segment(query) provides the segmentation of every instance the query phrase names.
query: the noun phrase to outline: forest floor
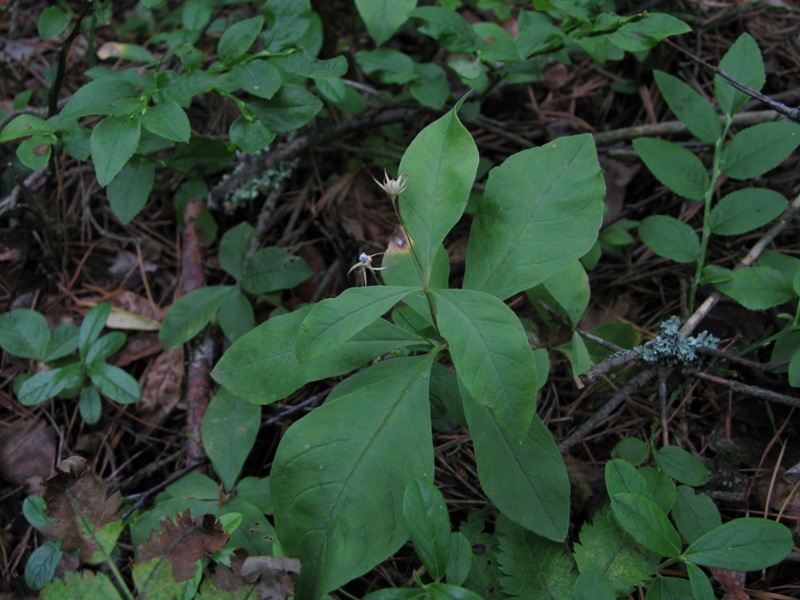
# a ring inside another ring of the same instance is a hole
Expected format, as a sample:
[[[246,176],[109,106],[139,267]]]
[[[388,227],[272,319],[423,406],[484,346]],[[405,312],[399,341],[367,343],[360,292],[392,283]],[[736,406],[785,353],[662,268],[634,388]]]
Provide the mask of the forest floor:
[[[800,498],[787,471],[800,464],[800,416],[793,407],[731,389],[731,380],[799,399],[785,378],[730,364],[722,371],[712,359],[704,370],[688,373],[676,369],[629,393],[619,407],[577,440],[569,437],[614,394],[612,379],[578,387],[565,357],[553,350],[551,377],[539,396],[539,414],[559,442],[570,439],[567,462],[573,485],[573,516],[578,526],[603,502],[603,466],[616,442],[627,436],[646,437],[654,426],[662,426],[659,437],[705,457],[715,474],[708,489],[727,517],[781,513],[785,523],[800,523]],[[56,172],[23,184],[23,208],[0,216],[0,311],[36,307],[51,324],[79,323],[92,305],[102,300],[147,318],[161,319],[189,276],[211,285],[228,281],[218,262],[216,243],[203,248],[202,274],[184,272],[186,232],[171,202],[181,179],[176,173],[159,173],[155,191],[145,210],[126,227],[118,224],[90,170],[64,159]],[[15,400],[14,380],[34,365],[3,353],[0,363],[0,593],[20,596],[28,594],[20,573],[38,538],[20,511],[26,495],[38,492],[58,462],[76,453],[88,457],[96,472],[125,497],[143,493],[149,498],[188,464],[186,356],[182,350],[165,352],[156,332],[129,330],[127,342],[111,361],[137,377],[143,389],[141,401],[125,406],[105,401],[101,422],[91,427],[80,418],[75,400],[59,399],[28,409]],[[674,117],[664,111],[648,68],[662,68],[709,96],[714,75],[669,44],[659,44],[647,59],[647,70],[633,58],[601,67],[586,59],[550,66],[542,83],[498,89],[484,104],[482,121],[464,121],[483,155],[497,164],[515,152],[568,133],[595,133],[607,186],[605,225],[667,213],[696,225],[700,203],[682,203],[654,179],[632,151],[630,127],[653,127]],[[293,169],[277,194],[259,197],[232,212],[214,212],[221,231],[243,220],[254,223],[270,203],[261,243],[283,247],[302,256],[315,272],[313,278],[280,298],[285,308],[335,295],[355,283],[346,273],[361,252],[382,253],[396,225],[394,212],[372,180],[381,175],[364,140],[381,132],[364,119],[350,124],[321,119],[296,134],[294,154],[285,157]],[[716,64],[739,33],[750,32],[762,50],[768,76],[763,92],[793,107],[800,103],[800,7],[782,3],[686,2],[670,3],[675,15],[690,14],[702,25],[673,43]],[[636,239],[589,273],[593,301],[580,326],[586,330],[607,323],[631,323],[644,341],[658,334],[658,325],[672,315],[688,318],[687,296],[694,267],[660,259]],[[58,46],[37,38],[35,20],[15,24],[12,37],[8,13],[0,12],[0,108],[9,112],[11,98],[28,88],[40,103],[47,72],[57,62]],[[471,442],[465,429],[435,436],[437,481],[446,496],[454,524],[472,509],[486,509],[488,501],[479,491]],[[281,431],[324,399],[337,380],[311,383],[284,401],[265,407],[257,443],[245,466],[244,475],[267,476]],[[751,312],[723,298],[697,327],[720,337],[722,349],[744,349],[783,327],[776,310]],[[745,585],[754,598],[800,597],[800,567],[785,563],[750,577]],[[407,548],[352,586],[355,594],[409,579],[416,564]],[[709,263],[731,266],[764,234],[764,229],[738,238],[715,238],[709,251]],[[569,341],[569,327],[550,327],[524,294],[509,303],[518,314],[539,323],[544,344],[551,349]],[[792,199],[800,188],[800,161],[796,154],[760,182]],[[190,120],[205,124],[207,134],[224,136],[231,119],[230,107],[194,102]],[[397,114],[407,141],[438,115],[406,103]],[[446,241],[456,286],[470,224],[468,215]],[[800,256],[800,222],[796,218],[769,245],[791,256]],[[85,59],[78,56],[65,84],[65,94],[79,87]],[[2,166],[3,196],[27,176]],[[344,133],[324,144],[313,144],[313,134],[333,128]],[[273,306],[263,301],[256,305],[257,321],[266,320]],[[749,354],[751,361],[770,362],[769,348]],[[223,339],[215,337],[212,366],[224,349]],[[25,1],[26,10],[36,15],[46,3]],[[385,159],[400,160],[400,145]],[[207,182],[211,188],[219,183],[219,173]],[[746,110],[765,109],[754,100]],[[700,289],[700,301],[712,291]]]

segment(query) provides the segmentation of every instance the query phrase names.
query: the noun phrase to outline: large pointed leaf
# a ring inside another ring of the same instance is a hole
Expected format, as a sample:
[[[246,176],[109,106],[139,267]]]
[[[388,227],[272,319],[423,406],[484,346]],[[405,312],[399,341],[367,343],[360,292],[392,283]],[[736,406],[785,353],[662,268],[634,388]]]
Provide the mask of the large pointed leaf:
[[[190,292],[176,301],[170,308],[163,321],[162,327],[159,333],[159,338],[163,346],[168,349],[175,348],[191,339],[203,330],[213,317],[224,302],[235,290],[235,286],[207,286]]]
[[[432,481],[433,461],[428,400],[429,376],[434,353],[424,356],[400,358],[379,362],[353,377],[353,382],[359,384],[350,393],[328,402],[291,426],[282,439],[276,454],[271,475],[276,528],[286,555],[299,558],[304,566],[297,583],[297,598],[318,599],[327,592],[368,571],[398,549],[407,539],[409,533],[403,523],[402,507],[404,491],[409,481],[417,477]]]
[[[521,440],[525,435],[534,413],[537,387],[535,362],[527,337],[519,320],[509,308],[495,297],[481,292],[454,289],[450,290],[436,290],[433,295],[439,330],[448,343],[449,351],[460,380],[471,396],[480,404],[492,408],[498,424],[512,439]]]
[[[503,299],[539,284],[585,254],[595,242],[601,224],[603,209],[604,184],[593,139],[589,134],[561,138],[542,147],[524,151],[512,156],[491,172],[473,225],[467,251],[464,287],[484,291]]]
[[[521,443],[509,437],[498,424],[491,411],[468,397],[464,399],[464,408],[475,450],[478,473],[483,490],[504,515],[537,534],[555,541],[562,541],[566,535],[569,523],[569,482],[563,460],[550,433],[538,417],[534,416],[526,436]]]
[[[446,235],[459,220],[466,206],[478,166],[478,151],[472,137],[456,117],[457,107],[427,127],[415,138],[406,151],[400,164],[400,172],[408,177],[407,188],[398,198],[400,214],[421,264],[425,285],[430,284],[430,275],[435,256]]]
[[[791,532],[786,526],[771,520],[756,518],[740,518],[732,520],[700,537],[684,553],[687,560],[699,565],[737,571],[753,571],[762,569],[782,561],[792,549],[793,544]]]
[[[296,346],[297,355],[301,361],[305,362],[339,347],[368,325],[385,313],[406,296],[417,290],[413,287],[397,286],[375,286],[363,288],[350,288],[335,298],[328,299],[316,304],[300,326],[297,333]]]
[[[423,339],[406,330],[381,319],[377,320],[342,345],[322,354],[308,362],[300,363],[295,352],[295,341],[299,327],[311,309],[310,305],[294,312],[271,318],[237,340],[220,359],[212,373],[216,381],[247,401],[257,404],[268,404],[282,399],[309,382],[347,373],[380,355],[411,346],[425,345]]]

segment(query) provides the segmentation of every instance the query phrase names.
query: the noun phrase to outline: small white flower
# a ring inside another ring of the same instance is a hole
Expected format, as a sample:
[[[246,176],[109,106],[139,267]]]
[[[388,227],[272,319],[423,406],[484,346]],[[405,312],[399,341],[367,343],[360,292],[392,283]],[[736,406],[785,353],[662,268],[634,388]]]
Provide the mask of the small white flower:
[[[406,174],[402,173],[398,175],[397,179],[391,179],[385,169],[384,172],[384,180],[382,183],[373,177],[373,179],[379,187],[381,187],[390,197],[393,201],[406,189],[408,178]]]
[[[372,261],[373,257],[381,255],[384,253],[378,253],[371,255],[362,252],[358,258],[358,262],[351,266],[347,274],[349,275],[355,270],[362,276],[362,285],[367,286],[367,277],[366,272],[369,271],[374,275],[376,271],[382,270],[386,267],[372,267]]]

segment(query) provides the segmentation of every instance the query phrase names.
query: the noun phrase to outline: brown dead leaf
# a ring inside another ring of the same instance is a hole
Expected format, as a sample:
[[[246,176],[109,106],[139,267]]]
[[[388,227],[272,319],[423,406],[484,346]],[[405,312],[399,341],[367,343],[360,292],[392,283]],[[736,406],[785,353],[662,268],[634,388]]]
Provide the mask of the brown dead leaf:
[[[148,432],[164,421],[181,399],[182,383],[185,374],[184,347],[180,347],[162,353],[150,364],[143,378],[142,391],[142,396],[137,405],[137,409],[142,417],[148,421]]]
[[[630,165],[602,155],[600,162],[604,175],[604,179],[606,186],[605,202],[608,208],[603,219],[604,225],[618,221],[622,216],[624,209],[627,186],[640,169],[640,164]]]
[[[709,569],[715,579],[718,581],[726,593],[722,600],[750,600],[750,596],[744,591],[745,577],[745,573],[713,568]]]
[[[120,494],[116,492],[109,495],[109,486],[96,474],[83,457],[74,456],[59,462],[56,473],[45,482],[44,500],[47,506],[47,515],[52,521],[40,529],[51,539],[62,540],[65,553],[79,548],[81,560],[90,563],[98,548],[93,539],[84,539],[87,520],[94,531],[99,531],[107,524],[118,521],[117,512],[121,504]]]
[[[56,454],[55,433],[43,422],[37,421],[19,421],[0,432],[0,477],[16,485],[25,485],[27,493],[41,494],[42,482],[51,474]]]
[[[227,543],[230,534],[223,532],[222,526],[212,514],[193,520],[188,509],[181,514],[177,515],[175,524],[168,519],[161,520],[161,531],[153,531],[146,543],[139,546],[136,559],[137,563],[145,563],[153,558],[158,557],[171,563],[173,578],[180,583],[193,577],[197,567],[194,563],[207,553],[211,554],[217,551]]]
[[[301,569],[300,560],[286,557],[262,556],[246,558],[241,568],[241,577],[249,583],[259,582],[259,600],[285,600],[294,594],[294,575],[299,574]]]
[[[163,348],[158,338],[158,334],[141,332],[129,335],[125,344],[121,350],[115,355],[113,364],[120,367],[124,367],[133,362],[161,352]]]

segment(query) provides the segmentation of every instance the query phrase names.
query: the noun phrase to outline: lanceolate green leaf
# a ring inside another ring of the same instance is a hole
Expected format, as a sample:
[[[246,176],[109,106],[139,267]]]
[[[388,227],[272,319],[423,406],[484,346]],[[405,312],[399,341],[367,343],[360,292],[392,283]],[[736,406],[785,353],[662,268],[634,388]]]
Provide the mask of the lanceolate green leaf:
[[[62,391],[69,388],[77,388],[81,383],[82,378],[81,367],[79,363],[74,363],[67,366],[37,373],[25,381],[20,387],[18,395],[19,402],[25,406],[33,406],[54,397]]]
[[[720,69],[738,81],[758,91],[763,87],[766,79],[764,65],[758,45],[750,35],[745,33],[740,36],[728,50],[719,65]],[[750,97],[746,93],[737,90],[717,74],[714,79],[715,96],[722,111],[730,115],[736,113]]]
[[[139,398],[141,394],[141,390],[137,380],[121,368],[103,362],[91,364],[87,370],[92,382],[98,389],[102,393],[113,401],[123,404],[128,404],[135,403]]]
[[[224,64],[231,64],[235,62],[245,54],[255,41],[263,26],[264,22],[264,16],[257,16],[236,23],[228,28],[221,37],[218,44],[218,56],[220,61]]]
[[[170,308],[164,319],[159,335],[159,339],[166,349],[174,348],[193,338],[208,324],[224,301],[234,290],[234,286],[209,286],[192,291],[175,302]]]
[[[778,166],[791,154],[800,143],[800,124],[786,121],[779,122],[760,123],[747,128],[738,133],[723,150],[720,166],[723,172],[730,177],[741,180],[757,177]]]
[[[778,192],[773,190],[761,188],[744,188],[730,193],[721,199],[712,210],[710,216],[710,222],[712,233],[716,235],[737,235],[751,231],[764,225],[780,215],[786,208],[789,202]]]
[[[520,442],[510,437],[498,423],[490,409],[476,403],[473,399],[465,397],[464,408],[475,450],[479,478],[483,489],[495,505],[509,518],[537,534],[555,541],[562,541],[566,535],[569,523],[569,482],[563,460],[555,445],[553,438],[538,416],[534,416],[527,434]]]
[[[141,128],[139,119],[123,118],[106,118],[95,127],[91,135],[91,154],[99,184],[104,187],[111,182],[135,153],[139,144]]]
[[[542,147],[524,151],[512,156],[491,172],[473,224],[467,249],[464,287],[486,292],[503,299],[539,284],[585,254],[595,242],[601,224],[603,209],[604,184],[593,139],[589,134],[561,138]]]
[[[433,483],[418,478],[413,480],[407,485],[403,499],[403,514],[416,552],[432,577],[437,580],[444,577],[450,553],[451,531],[450,519],[443,495]]]
[[[418,289],[402,286],[374,286],[365,288],[350,288],[335,298],[328,299],[315,304],[297,332],[297,355],[303,363],[331,351],[339,347],[368,325],[377,319],[405,297]]]
[[[674,114],[689,130],[697,138],[713,145],[721,135],[721,126],[719,118],[713,106],[697,92],[678,78],[661,71],[655,70],[654,77],[664,98]]]
[[[645,138],[639,138],[633,141],[634,149],[651,172],[658,180],[676,194],[694,200],[703,200],[709,183],[708,174],[700,159],[687,149],[674,143],[659,139]]]
[[[422,266],[425,286],[429,285],[434,258],[445,236],[459,220],[466,206],[478,166],[478,152],[474,140],[455,114],[458,106],[419,133],[406,151],[400,164],[400,173],[408,177],[407,189],[398,197],[399,209],[409,237]]]
[[[704,566],[744,572],[759,570],[780,562],[791,551],[793,544],[791,532],[784,525],[767,519],[753,518],[739,518],[728,522],[704,535],[691,544],[684,554],[687,560]]]
[[[85,359],[91,347],[99,337],[105,325],[111,310],[111,305],[108,303],[101,303],[97,305],[87,314],[82,323],[79,332],[79,352],[82,359]]]
[[[643,219],[639,224],[639,234],[645,245],[658,255],[682,263],[688,263],[697,260],[700,250],[700,243],[697,235],[689,225],[673,217],[662,215],[655,215]]]
[[[311,305],[297,311],[271,318],[237,340],[218,362],[212,374],[217,381],[235,394],[250,402],[257,404],[267,404],[283,399],[306,383],[349,372],[382,354],[413,346],[425,346],[423,339],[382,319],[376,320],[339,347],[332,348],[309,362],[300,363],[296,356],[295,343],[298,328],[311,310]]]
[[[460,381],[478,404],[491,408],[499,426],[514,440],[524,439],[535,410],[537,385],[534,359],[527,337],[519,320],[511,310],[494,296],[470,290],[435,290],[432,295],[440,333],[448,341],[448,348]]]
[[[336,587],[366,572],[398,549],[407,539],[409,531],[403,526],[402,503],[406,484],[414,478],[433,479],[433,460],[428,399],[429,376],[435,353],[424,356],[392,359],[377,363],[352,378],[353,391],[325,404],[291,426],[282,439],[276,454],[271,475],[276,527],[286,555],[299,558],[304,566],[297,583],[297,598],[317,599]]]
[[[794,297],[794,292],[790,284],[779,271],[770,267],[755,266],[741,269],[734,271],[730,280],[717,283],[717,289],[750,310],[763,310],[787,302]]]
[[[646,548],[663,556],[676,557],[680,554],[681,544],[679,535],[661,508],[654,502],[643,497],[628,493],[620,493],[613,496],[611,505],[614,516],[619,524],[633,539]]]

